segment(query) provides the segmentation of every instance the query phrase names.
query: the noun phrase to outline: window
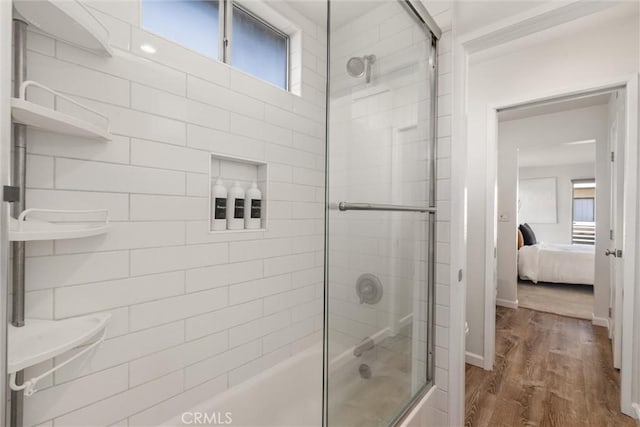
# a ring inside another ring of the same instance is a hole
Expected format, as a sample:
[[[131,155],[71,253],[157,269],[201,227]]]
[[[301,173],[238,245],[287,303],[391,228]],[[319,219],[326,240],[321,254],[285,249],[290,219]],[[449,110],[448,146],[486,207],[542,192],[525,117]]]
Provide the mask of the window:
[[[142,24],[144,28],[185,46],[200,53],[223,61],[241,70],[284,89],[289,90],[289,36],[255,14],[230,0],[142,0]]]
[[[239,69],[283,88],[288,89],[288,36],[239,6],[233,5],[231,64]]]
[[[574,222],[594,222],[594,206],[595,198],[574,198]]]
[[[215,58],[219,58],[219,39],[220,33],[219,2],[215,0],[169,0],[165,1],[151,0],[142,0],[142,7],[143,27],[202,54]]]
[[[572,195],[572,243],[577,244],[595,244],[595,229],[596,225],[595,220],[595,203],[596,191],[595,180],[591,179],[587,180],[576,180],[572,181],[573,194]]]

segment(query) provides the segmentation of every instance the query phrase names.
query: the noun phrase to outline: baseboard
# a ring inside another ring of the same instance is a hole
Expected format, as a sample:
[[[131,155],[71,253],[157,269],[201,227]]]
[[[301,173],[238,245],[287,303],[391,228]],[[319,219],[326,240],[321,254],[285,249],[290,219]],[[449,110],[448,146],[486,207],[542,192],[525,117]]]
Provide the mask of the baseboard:
[[[607,327],[605,328],[609,329],[609,320],[606,318],[596,317],[596,316],[592,314],[592,323],[593,325]]]
[[[640,404],[636,403],[632,403],[632,405],[631,405],[634,410],[636,415],[636,419],[639,419],[640,421]]]
[[[518,307],[518,300],[513,301],[504,299],[496,298],[496,305],[504,307],[513,309],[517,309]]]
[[[470,352],[467,351],[465,355],[465,359],[466,363],[479,367],[484,369],[484,357],[480,355]]]

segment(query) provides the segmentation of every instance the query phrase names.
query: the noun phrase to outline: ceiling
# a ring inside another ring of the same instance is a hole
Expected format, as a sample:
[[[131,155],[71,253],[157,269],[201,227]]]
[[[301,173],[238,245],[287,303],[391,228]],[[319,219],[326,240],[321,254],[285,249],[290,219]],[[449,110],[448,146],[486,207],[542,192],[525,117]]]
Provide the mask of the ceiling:
[[[554,166],[574,164],[595,163],[596,155],[596,146],[595,141],[594,142],[576,145],[560,144],[555,146],[535,147],[531,147],[521,148],[518,152],[518,167],[533,167]]]
[[[322,26],[326,26],[326,20],[327,2],[319,0],[291,0],[286,3],[298,12],[316,24]]]
[[[332,29],[336,29],[346,25],[370,11],[391,0],[331,0],[331,7],[332,11],[331,18],[331,25]],[[287,3],[298,12],[319,26],[325,27],[327,22],[326,16],[327,10],[327,0],[288,0]],[[442,1],[436,0],[425,0],[427,9],[433,9],[438,10],[442,8]],[[432,7],[428,6],[431,2]]]
[[[386,0],[369,1],[371,0],[333,0],[331,3],[332,12],[331,17],[331,25],[334,29],[339,28],[345,25],[366,13],[368,11],[374,9],[382,4]],[[316,24],[325,28],[327,21],[326,17],[327,9],[327,0],[289,0],[288,3],[291,7]]]
[[[518,167],[533,167],[554,166],[574,164],[595,163],[596,157],[596,144],[594,139],[590,141],[563,141],[553,145],[523,147],[518,150]],[[550,114],[608,104],[611,97],[611,92],[551,102],[529,106],[524,106],[500,112],[498,116],[499,121],[519,120],[541,115]]]
[[[498,112],[498,121],[505,121],[516,120],[540,115],[556,113],[564,111],[585,108],[600,105],[606,105],[609,101],[611,93],[605,93],[597,95],[580,97],[556,102],[551,101],[547,103],[530,106],[523,106],[505,110]]]
[[[456,31],[460,34],[474,31],[488,25],[519,14],[549,2],[551,0],[540,0],[536,1],[524,0],[505,0],[499,1],[475,0],[459,1],[456,13]]]
[[[640,1],[634,0],[590,0],[590,8],[601,8],[598,12],[589,13],[581,17],[517,39],[507,43],[503,43],[470,55],[469,64],[474,64],[494,59],[503,56],[516,53],[535,45],[542,45],[550,43],[557,43],[560,37],[581,32],[586,30],[595,31],[606,31],[607,27],[618,25],[623,20],[638,20],[640,13]],[[550,2],[540,2],[540,7],[545,8],[544,4]],[[517,0],[513,0],[517,3],[528,3]],[[561,4],[565,0],[556,0]],[[480,2],[484,4],[493,2]],[[464,0],[461,4],[467,4]],[[477,3],[472,0],[471,3]]]

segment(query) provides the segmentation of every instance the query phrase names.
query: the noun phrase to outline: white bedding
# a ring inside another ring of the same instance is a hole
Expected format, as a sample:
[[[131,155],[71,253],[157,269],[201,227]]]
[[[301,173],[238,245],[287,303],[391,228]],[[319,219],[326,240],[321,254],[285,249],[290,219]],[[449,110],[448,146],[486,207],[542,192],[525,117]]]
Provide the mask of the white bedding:
[[[520,247],[518,259],[518,270],[520,278],[530,280],[535,283],[544,282],[594,285],[595,253],[594,245],[569,245],[541,243],[534,245]]]

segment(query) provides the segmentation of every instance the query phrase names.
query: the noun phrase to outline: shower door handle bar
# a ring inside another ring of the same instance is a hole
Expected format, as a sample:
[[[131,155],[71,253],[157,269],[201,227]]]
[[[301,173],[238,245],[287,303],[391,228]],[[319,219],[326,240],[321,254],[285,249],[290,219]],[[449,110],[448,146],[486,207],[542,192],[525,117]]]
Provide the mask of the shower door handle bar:
[[[386,211],[409,212],[436,213],[436,208],[405,205],[380,204],[364,203],[338,202],[338,210],[343,211],[355,210],[362,211]]]

